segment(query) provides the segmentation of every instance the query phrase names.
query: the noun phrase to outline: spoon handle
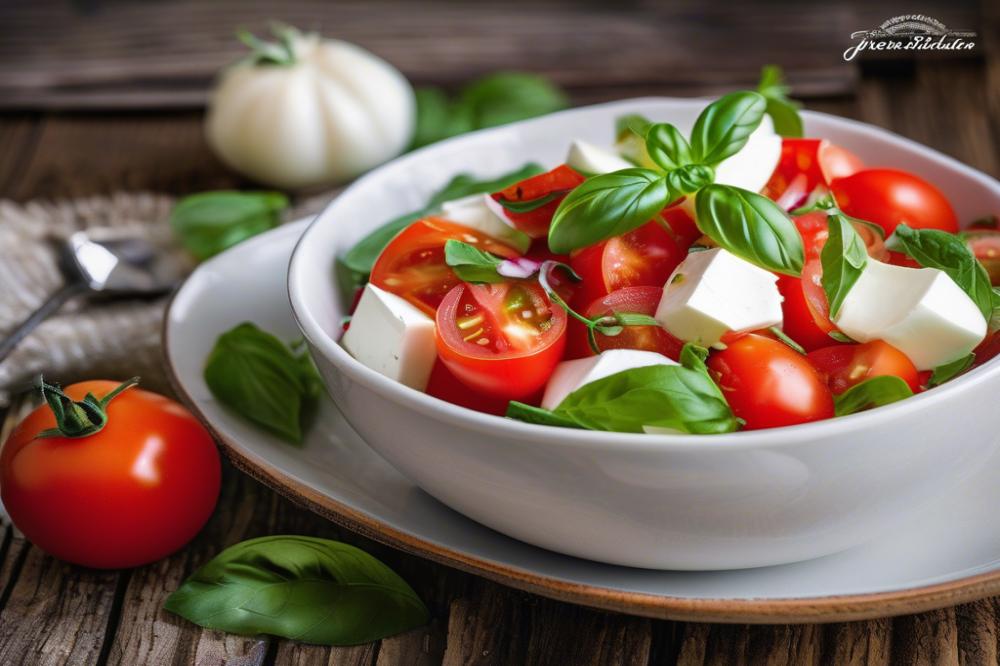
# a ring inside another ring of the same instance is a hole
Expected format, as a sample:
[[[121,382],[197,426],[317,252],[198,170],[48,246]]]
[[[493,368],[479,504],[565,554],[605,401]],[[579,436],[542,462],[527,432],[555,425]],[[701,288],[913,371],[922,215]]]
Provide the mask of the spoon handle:
[[[0,343],[0,363],[4,360],[23,339],[43,321],[61,308],[71,298],[87,291],[87,287],[80,283],[69,283],[64,286],[54,293],[25,320],[18,326],[4,339]]]

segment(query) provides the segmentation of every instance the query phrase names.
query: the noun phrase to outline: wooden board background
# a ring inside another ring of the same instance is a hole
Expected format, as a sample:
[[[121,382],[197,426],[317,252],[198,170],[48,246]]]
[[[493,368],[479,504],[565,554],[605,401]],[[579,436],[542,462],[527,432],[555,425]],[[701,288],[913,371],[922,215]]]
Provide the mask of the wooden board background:
[[[568,88],[575,104],[645,94],[697,94],[749,84],[765,61],[783,64],[810,107],[872,122],[928,144],[995,176],[1000,176],[1000,69],[998,3],[928,2],[898,4],[777,2],[703,9],[701,3],[437,2],[198,2],[7,2],[0,6],[0,118],[0,197],[22,200],[146,190],[178,194],[251,185],[223,168],[204,145],[198,109],[216,67],[239,54],[230,37],[235,24],[259,29],[272,16],[365,44],[399,65],[416,83],[455,87],[472,76],[499,69],[530,69],[548,74]],[[895,619],[814,626],[732,626],[656,621],[598,612],[525,594],[397,552],[349,533],[301,509],[229,467],[218,509],[206,528],[186,549],[156,564],[126,572],[90,572],[49,559],[5,524],[0,537],[0,664],[684,664],[996,664],[999,620],[996,599]],[[369,550],[399,571],[429,603],[434,621],[426,628],[368,646],[335,649],[231,636],[198,628],[160,610],[163,600],[190,571],[226,546],[246,538],[275,533],[304,533],[343,539]],[[972,58],[937,58],[845,65],[840,58],[850,31],[867,28],[890,15],[924,11],[955,27],[977,30],[986,38]]]

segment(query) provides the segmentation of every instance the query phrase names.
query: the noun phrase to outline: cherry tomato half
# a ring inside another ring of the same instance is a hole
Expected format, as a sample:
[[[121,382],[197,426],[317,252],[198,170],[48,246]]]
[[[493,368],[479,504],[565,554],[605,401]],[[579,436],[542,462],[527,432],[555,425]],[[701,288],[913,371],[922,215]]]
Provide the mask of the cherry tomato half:
[[[820,186],[827,186],[832,179],[848,176],[864,168],[860,159],[852,153],[825,140],[804,138],[783,138],[780,162],[763,191],[764,195],[776,201],[780,200],[786,209],[791,209],[802,204],[811,192]]]
[[[831,184],[831,190],[840,208],[848,215],[879,224],[889,236],[898,224],[904,223],[913,228],[932,228],[954,233],[958,231],[957,218],[949,201],[936,187],[915,175],[903,171],[891,169],[865,169],[847,177],[834,180]]]
[[[507,258],[513,258],[519,256],[516,250],[486,235],[466,227],[438,218],[430,217],[416,221],[397,234],[383,250],[373,267],[370,280],[372,284],[400,296],[432,317],[446,294],[459,283],[459,279],[445,262],[444,247],[447,240],[454,239],[474,245],[482,250]]]
[[[0,456],[0,496],[15,525],[39,548],[63,560],[95,568],[117,568],[137,566],[160,559],[184,546],[199,531],[211,514],[219,495],[221,468],[217,449],[207,430],[181,405],[163,396],[133,387],[116,396],[107,406],[107,424],[96,433],[79,438],[39,437],[40,432],[57,426],[51,407],[44,405],[31,412],[10,435]],[[101,399],[120,384],[110,381],[88,381],[66,387],[63,392],[77,402],[90,393]]]
[[[808,351],[835,344],[829,334],[837,329],[829,317],[829,308],[826,295],[821,284],[822,267],[819,259],[811,259],[804,265],[801,277],[779,275],[777,285],[783,299],[782,307],[783,315],[782,329],[785,333]]]
[[[583,278],[573,303],[582,308],[599,298],[625,287],[644,286],[662,287],[678,264],[686,258],[688,248],[701,234],[687,213],[677,206],[663,212],[663,220],[653,220],[634,230],[576,251],[571,256],[570,265]]]
[[[1000,283],[1000,231],[983,229],[981,230],[968,230],[965,234],[966,243],[974,255],[985,268],[994,287]]]
[[[906,382],[915,393],[920,388],[919,373],[908,357],[898,349],[880,339],[866,343],[829,346],[809,352],[806,357],[825,379],[832,393],[838,395],[855,385],[870,378],[880,376],[896,376]]]
[[[833,396],[820,376],[804,356],[783,343],[760,335],[751,334],[742,337],[728,345],[725,350],[714,352],[707,362],[735,415],[745,421],[745,429],[759,429],[799,424],[834,417]]]
[[[529,202],[552,196],[548,201],[529,211],[517,212],[508,209],[505,211],[508,218],[516,228],[533,238],[541,238],[546,236],[554,213],[567,193],[586,180],[583,176],[567,165],[561,165],[551,171],[528,178],[492,195],[497,202]]]
[[[447,367],[439,358],[433,367],[426,390],[427,394],[457,405],[480,412],[497,415],[505,415],[509,401],[504,399],[483,394],[461,382]],[[540,403],[541,393],[537,400],[522,400],[534,404]]]
[[[619,335],[609,336],[596,333],[595,339],[600,350],[617,349],[633,349],[657,352],[677,361],[684,343],[659,326],[625,326]],[[585,310],[584,315],[591,319],[619,313],[633,313],[654,316],[664,291],[659,286],[624,287],[597,299]],[[588,339],[587,328],[579,321],[572,318],[569,322],[567,349],[567,358],[580,358],[593,355]]]
[[[546,384],[555,366],[562,358],[566,343],[567,313],[560,307],[551,303],[537,283],[523,282],[478,285],[462,283],[452,289],[442,302],[436,317],[437,329],[436,338],[439,357],[458,380],[486,395],[507,400],[522,400],[536,393]]]

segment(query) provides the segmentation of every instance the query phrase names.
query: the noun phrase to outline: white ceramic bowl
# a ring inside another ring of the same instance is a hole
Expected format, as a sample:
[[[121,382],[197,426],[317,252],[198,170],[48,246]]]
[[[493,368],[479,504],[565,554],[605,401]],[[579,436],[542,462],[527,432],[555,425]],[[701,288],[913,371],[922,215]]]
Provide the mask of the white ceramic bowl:
[[[704,101],[646,98],[578,109],[453,139],[399,158],[360,179],[336,199],[305,232],[292,257],[287,281],[292,308],[332,397],[371,446],[424,490],[459,512],[512,537],[559,552],[610,563],[649,568],[699,570],[755,567],[803,560],[834,553],[866,541],[934,497],[953,490],[1000,444],[1000,362],[992,362],[944,386],[881,409],[809,425],[711,436],[615,434],[542,427],[477,413],[436,399],[385,378],[354,360],[335,342],[345,310],[333,278],[334,259],[382,222],[423,205],[432,192],[460,171],[491,177],[533,160],[547,166],[560,163],[573,137],[608,145],[612,140],[614,118],[632,111],[689,129]],[[828,138],[861,156],[869,165],[902,167],[929,179],[947,193],[961,221],[1000,211],[1000,183],[941,154],[884,130],[824,114],[805,112],[807,135]]]

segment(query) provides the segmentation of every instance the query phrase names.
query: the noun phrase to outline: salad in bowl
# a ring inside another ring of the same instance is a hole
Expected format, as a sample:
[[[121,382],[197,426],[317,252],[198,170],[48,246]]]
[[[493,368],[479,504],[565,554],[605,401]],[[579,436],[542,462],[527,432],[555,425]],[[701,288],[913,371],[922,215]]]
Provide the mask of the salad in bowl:
[[[600,146],[578,138],[567,143],[562,164],[531,165],[472,194],[439,201],[413,218],[378,229],[359,244],[373,259],[340,342],[356,360],[402,384],[463,407],[547,426],[622,432],[713,434],[794,425],[834,418],[885,405],[936,387],[993,356],[990,323],[999,300],[976,249],[986,258],[1000,232],[991,220],[980,231],[962,233],[949,199],[931,182],[899,168],[868,167],[856,154],[822,137],[803,138],[797,111],[778,91],[730,93],[704,106],[688,131],[632,113],[618,118],[614,146]]]

